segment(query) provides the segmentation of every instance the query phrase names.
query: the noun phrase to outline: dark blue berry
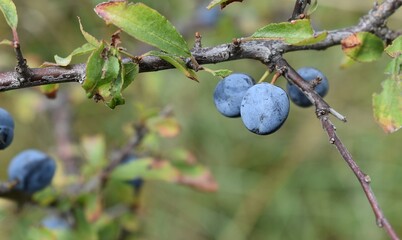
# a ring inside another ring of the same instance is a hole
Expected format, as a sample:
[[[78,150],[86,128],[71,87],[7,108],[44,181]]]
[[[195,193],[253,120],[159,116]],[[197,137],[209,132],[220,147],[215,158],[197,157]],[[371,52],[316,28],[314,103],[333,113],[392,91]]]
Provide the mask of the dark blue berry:
[[[7,111],[2,108],[0,108],[0,149],[4,149],[10,145],[13,139],[14,133],[14,121],[12,117]]]
[[[71,223],[65,218],[61,216],[53,214],[54,215],[50,215],[43,219],[42,222],[43,227],[44,227],[51,230],[66,230],[71,228]]]
[[[324,97],[327,93],[329,89],[329,85],[328,80],[322,72],[314,68],[308,67],[304,67],[297,70],[297,71],[303,79],[309,82],[319,77],[321,78],[321,82],[313,89],[322,97]],[[298,89],[295,85],[288,83],[287,85],[287,89],[289,96],[293,103],[301,107],[308,107],[312,105],[312,104],[308,98],[303,94],[303,92]]]
[[[50,157],[46,154],[40,151],[32,149],[30,149],[22,152],[15,156],[11,161],[8,168],[8,175],[10,181],[17,181],[17,186],[16,184],[15,189],[31,194],[40,190],[46,187],[50,184],[55,173],[56,167],[55,161]]]
[[[246,93],[241,104],[241,117],[243,122],[247,129],[256,134],[263,135],[271,134],[279,129],[287,118],[289,111],[289,100],[285,91],[281,88],[268,83],[261,83],[250,88]]]
[[[197,8],[196,15],[195,19],[197,24],[203,26],[210,27],[214,26],[217,22],[219,18],[220,12],[219,8],[216,8],[208,9],[204,6],[201,6]]]
[[[255,84],[254,78],[242,73],[233,73],[220,81],[217,85],[214,92],[213,96],[216,107],[220,113],[227,117],[240,117],[240,108],[241,102],[247,90]]]

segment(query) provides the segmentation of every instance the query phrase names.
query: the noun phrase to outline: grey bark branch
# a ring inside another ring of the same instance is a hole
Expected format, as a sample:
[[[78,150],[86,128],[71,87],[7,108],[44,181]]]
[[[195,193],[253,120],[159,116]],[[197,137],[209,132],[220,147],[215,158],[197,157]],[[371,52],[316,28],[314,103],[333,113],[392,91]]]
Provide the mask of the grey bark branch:
[[[374,33],[385,41],[389,41],[400,35],[401,33],[388,29],[385,24],[386,20],[402,5],[402,0],[386,0],[379,5],[373,7],[368,14],[362,17],[356,26],[338,30],[328,31],[328,35],[325,40],[316,44],[304,46],[294,46],[287,44],[282,41],[266,40],[241,41],[240,45],[232,43],[227,43],[212,47],[198,48],[193,49],[192,53],[199,64],[211,64],[242,59],[252,59],[257,60],[267,65],[272,62],[272,58],[278,55],[282,55],[287,52],[306,50],[323,50],[333,46],[339,45],[342,39],[356,32],[366,31]],[[0,91],[6,91],[16,89],[56,83],[73,82],[77,82],[82,83],[85,77],[85,64],[77,64],[66,67],[54,67],[36,68],[32,69],[33,76],[30,81],[22,82],[18,81],[19,75],[15,72],[6,72],[0,73]],[[164,70],[173,68],[173,66],[157,57],[147,56],[141,59],[139,63],[140,72],[148,72]]]

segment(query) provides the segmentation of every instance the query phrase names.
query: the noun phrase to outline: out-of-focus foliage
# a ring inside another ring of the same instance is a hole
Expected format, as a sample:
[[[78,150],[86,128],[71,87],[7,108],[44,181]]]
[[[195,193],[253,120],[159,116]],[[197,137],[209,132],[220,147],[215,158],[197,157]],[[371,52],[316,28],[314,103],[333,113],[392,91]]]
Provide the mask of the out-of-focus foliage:
[[[209,168],[220,187],[216,193],[199,192],[184,186],[156,181],[146,181],[139,200],[133,203],[139,207],[139,214],[128,210],[119,221],[104,217],[95,224],[88,224],[99,216],[99,195],[92,193],[73,200],[82,204],[84,212],[76,211],[73,217],[81,221],[79,232],[81,239],[89,239],[95,230],[104,233],[102,239],[114,239],[116,228],[123,226],[131,232],[137,232],[136,239],[374,239],[384,238],[383,230],[375,227],[374,217],[357,181],[328,140],[314,114],[313,109],[301,109],[292,105],[287,122],[276,134],[263,137],[249,133],[238,119],[226,119],[216,111],[212,98],[212,92],[219,79],[203,72],[198,73],[199,83],[189,81],[177,70],[141,74],[125,91],[126,104],[111,110],[86,98],[86,94],[78,84],[61,84],[56,100],[49,100],[37,89],[24,89],[0,93],[1,107],[6,108],[16,119],[14,143],[1,153],[1,175],[5,180],[8,161],[17,153],[28,148],[37,148],[57,157],[59,166],[63,166],[58,147],[62,140],[58,134],[63,128],[62,121],[63,113],[70,111],[71,135],[74,145],[63,149],[79,156],[84,152],[80,140],[87,136],[102,135],[105,142],[105,151],[110,152],[123,146],[132,135],[132,124],[141,120],[167,105],[171,106],[181,127],[181,135],[156,142],[158,131],[143,142],[148,152],[168,156],[175,155],[170,151],[177,146],[190,150],[201,163]],[[372,186],[384,211],[399,233],[402,207],[400,186],[402,167],[400,145],[402,138],[401,132],[386,136],[374,121],[371,102],[372,93],[381,91],[381,82],[386,76],[382,73],[390,59],[383,55],[377,62],[354,65],[344,70],[339,69],[343,56],[340,46],[317,52],[308,51],[285,54],[286,59],[296,68],[310,66],[320,69],[329,78],[331,89],[326,99],[332,106],[348,118],[348,124],[337,123],[338,133],[363,169],[373,180]],[[19,31],[22,48],[30,66],[38,66],[45,61],[52,61],[55,54],[65,57],[84,42],[76,16],[80,16],[86,30],[99,39],[107,39],[117,28],[105,26],[92,10],[99,0],[65,1],[33,0],[29,1],[15,0],[19,16]],[[247,1],[231,4],[221,11],[214,26],[203,26],[193,21],[195,12],[202,6],[206,7],[210,1],[148,0],[143,2],[166,16],[191,45],[195,31],[202,33],[204,46],[230,42],[233,38],[252,35],[256,30],[272,22],[287,21],[295,1]],[[0,234],[6,239],[25,239],[29,236],[46,236],[40,222],[49,215],[50,209],[26,205],[19,213],[11,202],[0,201]],[[337,1],[321,0],[317,9],[311,17],[313,29],[328,30],[349,26],[357,23],[359,17],[372,7],[372,1]],[[211,69],[228,69],[249,74],[257,80],[267,69],[251,59],[206,66]],[[120,182],[111,181],[105,190],[117,194],[108,194],[105,204],[125,203],[131,205],[133,192]],[[43,205],[67,184],[87,180],[93,167],[80,178],[70,178],[59,171],[54,180],[54,188],[40,193]],[[153,49],[122,33],[122,43],[133,56]],[[16,63],[10,47],[0,46],[0,71],[12,70]],[[6,21],[0,21],[0,39],[11,39],[11,33]],[[399,27],[402,18],[400,13],[390,19],[389,26]],[[60,206],[61,210],[69,208],[71,198],[66,198]],[[285,79],[279,79],[278,85],[284,87]],[[86,59],[78,57],[73,62],[82,62]]]

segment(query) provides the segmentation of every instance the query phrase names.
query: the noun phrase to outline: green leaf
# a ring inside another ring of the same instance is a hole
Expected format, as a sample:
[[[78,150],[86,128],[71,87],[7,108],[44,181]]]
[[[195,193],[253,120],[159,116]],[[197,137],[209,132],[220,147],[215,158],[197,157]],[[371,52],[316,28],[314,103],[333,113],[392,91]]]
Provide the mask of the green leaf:
[[[111,100],[107,102],[107,105],[112,109],[113,109],[118,105],[122,105],[126,102],[125,101],[122,95],[123,86],[124,80],[126,75],[124,65],[123,65],[120,60],[120,70],[121,68],[120,75],[113,81],[111,81],[109,90],[112,98]]]
[[[0,9],[3,13],[5,17],[7,24],[14,30],[16,30],[18,23],[18,17],[16,7],[12,0],[0,0]]]
[[[86,78],[82,86],[86,91],[89,98],[95,95],[98,100],[104,100],[111,95],[110,90],[111,82],[116,80],[119,74],[120,70],[120,64],[118,58],[110,55],[108,50],[105,47],[103,42],[99,47],[99,48],[93,51],[87,62],[86,73]]]
[[[211,1],[207,7],[207,9],[210,9],[214,7],[222,2],[226,1],[224,0],[214,0],[212,1]]]
[[[97,235],[93,225],[89,222],[84,213],[83,209],[76,207],[73,209],[74,217],[75,235],[76,235],[74,239],[80,239],[93,240],[97,239]]]
[[[194,161],[188,161],[187,163],[175,165],[168,161],[150,158],[143,158],[119,166],[114,169],[110,175],[111,179],[122,180],[122,181],[129,180],[136,178],[159,180],[175,183],[188,186],[203,191],[216,191],[217,185],[211,173],[208,169]]]
[[[397,76],[395,75],[400,75],[402,67],[402,55],[401,55],[398,57],[394,58],[388,63],[384,72],[387,74]]]
[[[327,35],[327,32],[322,32],[319,34],[315,34],[309,19],[303,19],[301,20],[296,20],[291,22],[273,23],[261,28],[254,33],[251,38],[261,39],[282,40],[290,44],[295,45],[304,45],[313,44],[321,41],[325,39]]]
[[[95,12],[108,23],[111,23],[120,28],[125,32],[141,41],[156,47],[168,53],[184,57],[190,57],[191,55],[190,51],[184,38],[180,35],[172,24],[162,15],[153,9],[141,3],[132,4],[125,1],[112,1],[99,4],[95,7]]]
[[[226,77],[232,73],[233,71],[226,69],[221,69],[215,70],[204,67],[204,70],[210,73],[214,76],[223,78]]]
[[[145,158],[143,159],[139,159],[119,166],[114,169],[110,176],[112,179],[125,180],[130,180],[134,178],[139,178],[147,179],[160,180],[172,182],[176,179],[179,173],[168,161],[164,160],[156,160],[152,158]]]
[[[399,37],[393,40],[392,44],[385,48],[385,52],[390,56],[394,58],[400,55],[402,55],[402,36],[399,36]]]
[[[83,166],[82,170],[84,176],[90,176],[100,171],[106,164],[106,145],[104,137],[100,135],[93,136],[89,136],[83,137],[81,141],[81,145],[86,161],[86,162]]]
[[[86,43],[80,47],[75,49],[71,54],[64,58],[57,55],[54,56],[55,61],[57,65],[62,66],[66,66],[70,64],[73,57],[85,54],[87,54],[95,50],[96,48],[96,47],[89,43]]]
[[[360,33],[352,34],[341,41],[342,46],[342,50],[343,50],[345,54],[356,61],[363,62],[370,62],[376,60],[381,57],[382,53],[384,50],[384,45],[381,39],[375,35],[371,33],[367,32],[358,32]]]
[[[122,71],[122,76],[124,79],[123,85],[122,88],[123,89],[127,88],[134,80],[137,76],[139,72],[139,68],[138,64],[130,62],[126,62],[128,63],[124,63],[121,65]]]
[[[99,40],[98,40],[93,36],[84,30],[81,22],[81,19],[78,17],[80,28],[81,32],[88,43],[97,48],[98,46],[99,48],[100,42]]]
[[[228,5],[234,2],[241,2],[244,0],[215,0],[211,1],[207,7],[209,9],[213,8],[214,7],[219,4],[220,4],[221,8],[222,9]]]
[[[154,51],[152,51],[148,53],[145,55],[150,55],[158,57],[173,65],[174,67],[180,71],[187,77],[193,80],[198,81],[196,74],[193,69],[188,68],[184,60],[176,56],[167,54],[162,52]]]
[[[402,85],[400,79],[396,77],[395,79],[389,79],[385,80],[382,84],[383,90],[380,94],[373,94],[373,100],[374,116],[376,120],[386,133],[390,133],[394,132],[398,130],[402,127]]]
[[[309,16],[314,12],[315,12],[318,6],[318,2],[317,0],[313,0],[313,2],[309,7],[308,11],[307,12],[307,16]]]

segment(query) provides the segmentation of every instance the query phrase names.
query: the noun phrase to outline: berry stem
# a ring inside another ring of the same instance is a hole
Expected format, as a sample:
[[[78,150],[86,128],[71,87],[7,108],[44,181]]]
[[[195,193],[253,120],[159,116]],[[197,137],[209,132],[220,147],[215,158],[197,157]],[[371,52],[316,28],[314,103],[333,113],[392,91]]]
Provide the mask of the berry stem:
[[[263,75],[257,83],[262,83],[264,80],[265,82],[265,80],[269,75],[270,73],[268,69],[266,72],[265,70],[265,73]],[[273,84],[272,81],[271,83]]]

